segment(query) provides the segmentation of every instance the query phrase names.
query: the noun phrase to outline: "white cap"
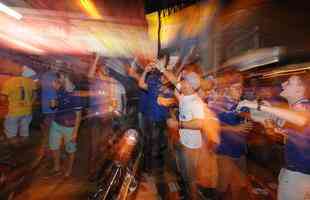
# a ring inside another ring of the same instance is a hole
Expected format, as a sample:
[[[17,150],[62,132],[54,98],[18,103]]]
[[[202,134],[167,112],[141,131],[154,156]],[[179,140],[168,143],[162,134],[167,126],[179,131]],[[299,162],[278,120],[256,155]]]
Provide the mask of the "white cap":
[[[35,76],[36,74],[36,72],[30,68],[26,66],[23,66],[22,71],[22,76],[25,77],[29,78]]]
[[[194,90],[198,89],[200,86],[200,78],[198,74],[194,72],[190,72],[190,73],[184,75],[184,80],[185,80],[192,86]]]

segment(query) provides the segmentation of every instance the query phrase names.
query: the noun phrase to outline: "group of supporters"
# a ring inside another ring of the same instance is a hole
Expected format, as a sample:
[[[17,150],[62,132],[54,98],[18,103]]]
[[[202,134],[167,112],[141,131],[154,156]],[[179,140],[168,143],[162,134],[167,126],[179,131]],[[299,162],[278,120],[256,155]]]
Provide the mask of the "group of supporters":
[[[260,123],[264,128],[264,133],[269,136],[281,135],[284,143],[285,164],[281,170],[279,177],[278,194],[278,200],[299,200],[310,199],[310,129],[309,116],[310,102],[308,94],[308,80],[307,75],[293,75],[283,82],[281,92],[279,96],[285,99],[286,107],[278,107],[275,102],[268,99],[254,98],[250,100],[244,100],[245,87],[244,79],[240,73],[231,73],[214,78],[207,84],[198,65],[185,66],[181,72],[174,73],[161,66],[158,61],[144,66],[140,66],[143,71],[139,74],[136,66],[127,67],[129,76],[133,77],[140,89],[137,113],[139,128],[142,132],[144,160],[143,170],[148,173],[163,173],[167,158],[167,152],[172,151],[177,164],[177,169],[185,183],[186,187],[185,195],[187,199],[199,199],[201,195],[211,199],[248,199],[247,195],[250,187],[246,169],[247,153],[247,136],[253,131],[253,123]],[[30,77],[18,76],[9,78],[3,85],[1,91],[1,97],[8,101],[9,110],[4,122],[4,132],[10,144],[14,146],[27,139],[29,135],[29,126],[31,122],[33,105],[36,100],[38,85],[41,89],[41,110],[44,117],[42,125],[42,131],[48,140],[47,148],[52,152],[53,164],[52,174],[71,175],[77,147],[77,139],[82,116],[81,111],[87,107],[90,127],[90,143],[89,170],[91,175],[96,171],[102,137],[103,127],[112,125],[104,121],[105,114],[110,112],[120,116],[126,114],[126,93],[123,85],[108,75],[105,70],[98,68],[96,62],[91,67],[88,76],[91,80],[89,90],[85,93],[76,90],[68,75],[50,70],[45,72],[41,77],[40,82],[35,82]],[[68,164],[63,174],[61,164],[61,145],[63,139],[68,156]],[[87,96],[89,101],[87,105],[81,100],[81,96]]]
[[[308,95],[308,75],[293,75],[284,80],[281,86],[281,91],[277,97],[262,99],[256,87],[257,95],[247,100],[244,80],[241,73],[231,72],[227,74],[222,74],[208,82],[207,87],[197,64],[187,66],[177,76],[157,62],[146,66],[143,73],[139,76],[134,72],[130,73],[138,80],[141,90],[139,112],[140,126],[145,139],[145,171],[153,171],[163,166],[164,151],[167,141],[175,156],[178,170],[186,184],[187,191],[185,193],[186,199],[198,199],[202,196],[212,199],[249,199],[251,187],[247,172],[247,159],[248,149],[247,138],[253,132],[259,132],[269,138],[283,138],[285,162],[279,174],[278,199],[309,199],[310,191],[310,128],[309,117],[310,101]],[[277,106],[277,99],[287,106]],[[258,123],[264,130],[254,130]],[[271,99],[275,101],[267,101]]]
[[[38,121],[34,121],[34,123],[42,122],[40,126],[44,142],[45,153],[47,157],[51,157],[53,161],[53,167],[48,176],[63,176],[67,177],[71,176],[77,148],[77,140],[82,117],[88,120],[91,130],[89,134],[89,164],[89,171],[95,170],[94,166],[98,158],[98,145],[100,137],[95,136],[103,132],[102,127],[96,118],[103,118],[110,113],[114,113],[114,116],[118,116],[125,112],[125,92],[124,88],[119,82],[105,74],[103,70],[98,70],[91,76],[89,81],[90,85],[89,90],[77,90],[68,73],[48,69],[38,77],[31,77],[20,75],[10,76],[4,83],[1,88],[1,94],[2,102],[7,102],[8,106],[8,111],[4,120],[4,132],[10,148],[13,150],[22,146],[32,140],[30,132],[32,119],[39,104],[41,108],[40,116],[42,116]],[[61,161],[63,157],[61,152],[62,146],[64,142],[64,149],[67,155],[67,160],[66,165],[62,166]]]

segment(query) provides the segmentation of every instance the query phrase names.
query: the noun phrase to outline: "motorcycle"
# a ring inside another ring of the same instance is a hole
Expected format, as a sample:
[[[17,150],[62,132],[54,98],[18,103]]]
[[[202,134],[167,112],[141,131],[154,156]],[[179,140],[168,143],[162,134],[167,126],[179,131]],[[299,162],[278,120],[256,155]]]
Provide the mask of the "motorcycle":
[[[97,184],[96,191],[90,195],[89,200],[125,200],[129,198],[136,190],[138,186],[138,182],[136,178],[137,173],[142,156],[142,152],[139,148],[138,141],[138,131],[134,129],[128,129],[121,137],[117,144],[115,146],[115,153],[114,160],[107,160],[102,164],[101,168],[98,172],[96,180]]]

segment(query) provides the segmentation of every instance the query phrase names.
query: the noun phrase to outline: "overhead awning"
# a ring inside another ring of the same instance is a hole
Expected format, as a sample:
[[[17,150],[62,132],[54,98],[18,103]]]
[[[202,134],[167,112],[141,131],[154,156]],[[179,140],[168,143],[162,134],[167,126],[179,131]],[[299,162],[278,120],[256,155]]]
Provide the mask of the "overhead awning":
[[[264,66],[269,64],[276,63],[280,61],[280,57],[286,49],[283,47],[273,47],[271,48],[264,48],[251,50],[239,56],[234,57],[228,60],[220,66],[218,70],[224,70],[229,67],[231,67],[235,68],[240,71],[244,71],[252,69],[260,66]]]

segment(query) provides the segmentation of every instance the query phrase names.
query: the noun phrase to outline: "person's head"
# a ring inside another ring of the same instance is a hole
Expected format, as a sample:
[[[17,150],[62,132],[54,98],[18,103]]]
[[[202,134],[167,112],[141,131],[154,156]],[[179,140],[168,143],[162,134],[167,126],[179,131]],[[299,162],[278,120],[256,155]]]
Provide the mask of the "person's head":
[[[235,100],[240,100],[241,97],[243,92],[243,78],[241,74],[236,72],[237,73],[230,73],[229,76],[225,76],[225,80],[226,84],[225,83],[227,90],[227,95],[231,98]]]
[[[71,80],[70,75],[68,73],[64,72],[60,72],[56,75],[58,76],[58,80],[60,85],[60,87],[62,87],[68,92],[72,92],[75,88],[75,86]]]
[[[195,63],[190,63],[192,64],[187,64],[184,68],[183,72],[186,73],[194,72],[194,73],[202,75],[204,74],[203,70],[199,65]]]
[[[65,71],[58,71],[57,74],[58,81],[60,81],[63,86],[65,84],[65,80],[67,75]]]
[[[240,82],[236,83],[235,83],[230,86],[228,90],[229,91],[228,94],[232,99],[236,100],[240,100],[241,97],[243,92],[243,84]]]
[[[194,72],[184,74],[181,78],[181,83],[180,81],[181,87],[181,93],[185,95],[189,95],[193,94],[197,91],[199,90],[200,86],[200,78],[198,74]]]
[[[169,84],[169,81],[166,76],[162,75],[160,76],[161,82],[164,86],[165,85]]]
[[[52,86],[55,90],[59,90],[64,87],[64,82],[63,84],[62,80],[58,77],[53,80],[52,81]]]
[[[272,86],[257,86],[259,87],[255,88],[255,92],[256,96],[258,99],[262,99],[266,100],[271,99],[275,96],[276,96],[276,88]]]
[[[308,90],[307,87],[307,83],[309,80],[307,76],[301,76],[293,75],[289,77],[287,81],[283,82],[281,86],[282,86],[282,91],[280,94],[280,96],[284,97],[286,99],[290,102],[294,102],[300,99],[307,97]]]
[[[22,76],[25,77],[30,78],[35,76],[36,74],[36,72],[32,69],[27,66],[23,66],[22,69]]]

